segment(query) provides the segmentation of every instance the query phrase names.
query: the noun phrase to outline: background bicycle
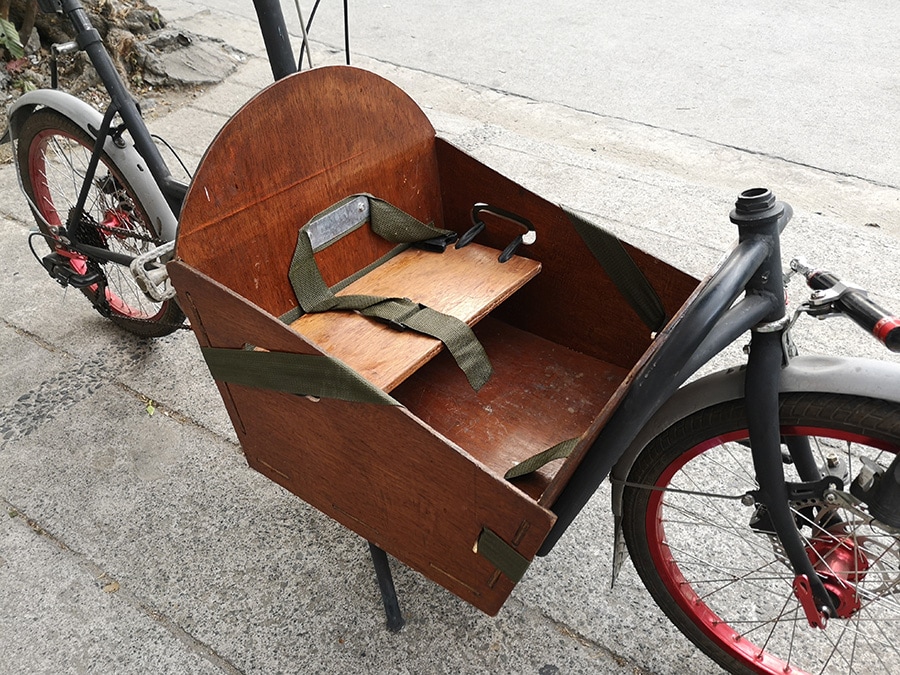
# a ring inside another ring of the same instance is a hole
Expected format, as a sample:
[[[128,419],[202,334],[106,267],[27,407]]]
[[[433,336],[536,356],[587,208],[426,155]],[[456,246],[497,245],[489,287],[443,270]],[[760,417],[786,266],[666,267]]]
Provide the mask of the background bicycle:
[[[164,139],[149,134],[139,103],[127,86],[167,79],[165,63],[149,46],[189,45],[198,38],[171,32],[145,44],[116,25],[136,25],[142,30],[159,29],[165,21],[149,6],[111,8],[93,7],[92,13],[77,0],[45,0],[19,8],[23,33],[34,23],[49,42],[50,86],[27,91],[10,106],[5,140],[11,140],[23,193],[39,226],[27,241],[34,256],[58,284],[80,290],[100,314],[139,336],[158,337],[179,329],[184,319],[163,265],[171,257],[177,220],[190,177],[188,169]],[[299,68],[286,35],[279,4],[268,0],[254,2],[274,77],[283,77]],[[58,74],[72,53],[84,77],[97,79],[96,94],[105,99],[99,112],[66,89]],[[201,73],[221,55],[196,50],[184,55],[186,69]],[[9,65],[23,63],[21,37],[16,38],[13,24],[4,18],[3,29],[9,55],[20,56]],[[173,153],[185,177],[178,179],[160,151]],[[311,62],[308,41],[303,40],[299,51]],[[303,19],[298,3],[297,18]],[[349,43],[344,50],[349,60]]]

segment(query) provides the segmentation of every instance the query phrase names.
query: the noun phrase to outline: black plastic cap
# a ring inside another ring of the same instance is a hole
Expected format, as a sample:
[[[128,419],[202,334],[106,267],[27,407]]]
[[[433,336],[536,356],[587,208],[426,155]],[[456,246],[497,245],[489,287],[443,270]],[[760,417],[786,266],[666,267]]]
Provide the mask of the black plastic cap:
[[[776,201],[774,194],[767,188],[759,188],[747,189],[740,194],[735,204],[735,208],[730,215],[731,222],[738,225],[764,225],[776,221],[784,212],[784,203]]]

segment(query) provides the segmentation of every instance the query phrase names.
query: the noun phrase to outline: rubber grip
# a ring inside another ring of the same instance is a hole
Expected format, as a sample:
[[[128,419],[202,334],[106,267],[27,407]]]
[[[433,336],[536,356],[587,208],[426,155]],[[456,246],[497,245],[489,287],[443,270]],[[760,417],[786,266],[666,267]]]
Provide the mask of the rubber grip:
[[[873,330],[873,335],[883,343],[893,352],[900,352],[900,318],[896,317],[883,317],[875,326]]]

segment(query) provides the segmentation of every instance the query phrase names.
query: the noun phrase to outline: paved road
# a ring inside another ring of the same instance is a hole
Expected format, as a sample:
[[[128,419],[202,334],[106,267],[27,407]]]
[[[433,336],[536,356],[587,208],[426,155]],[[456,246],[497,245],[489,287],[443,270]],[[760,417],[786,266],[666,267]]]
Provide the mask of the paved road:
[[[895,38],[900,28],[900,4],[887,0],[852,3],[841,0],[762,0],[748,5],[721,0],[698,3],[687,0],[620,0],[550,3],[539,0],[501,0],[485,3],[438,0],[350,0],[351,49],[358,54],[514,94],[674,132],[892,186],[900,186],[900,143],[895,142],[895,121],[900,118],[900,45]],[[325,0],[317,17],[312,37],[341,46],[340,1]],[[195,2],[252,18],[254,8],[249,0]],[[293,2],[283,2],[284,12],[297,33]],[[308,14],[311,1],[300,4]]]

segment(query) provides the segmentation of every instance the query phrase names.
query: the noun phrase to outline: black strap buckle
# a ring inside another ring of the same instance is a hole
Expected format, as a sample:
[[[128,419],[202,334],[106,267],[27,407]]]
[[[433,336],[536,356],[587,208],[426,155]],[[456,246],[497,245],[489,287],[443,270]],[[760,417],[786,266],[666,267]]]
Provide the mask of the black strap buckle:
[[[415,247],[428,251],[443,253],[447,247],[453,244],[459,239],[459,235],[455,231],[448,234],[420,241],[414,244]]]

